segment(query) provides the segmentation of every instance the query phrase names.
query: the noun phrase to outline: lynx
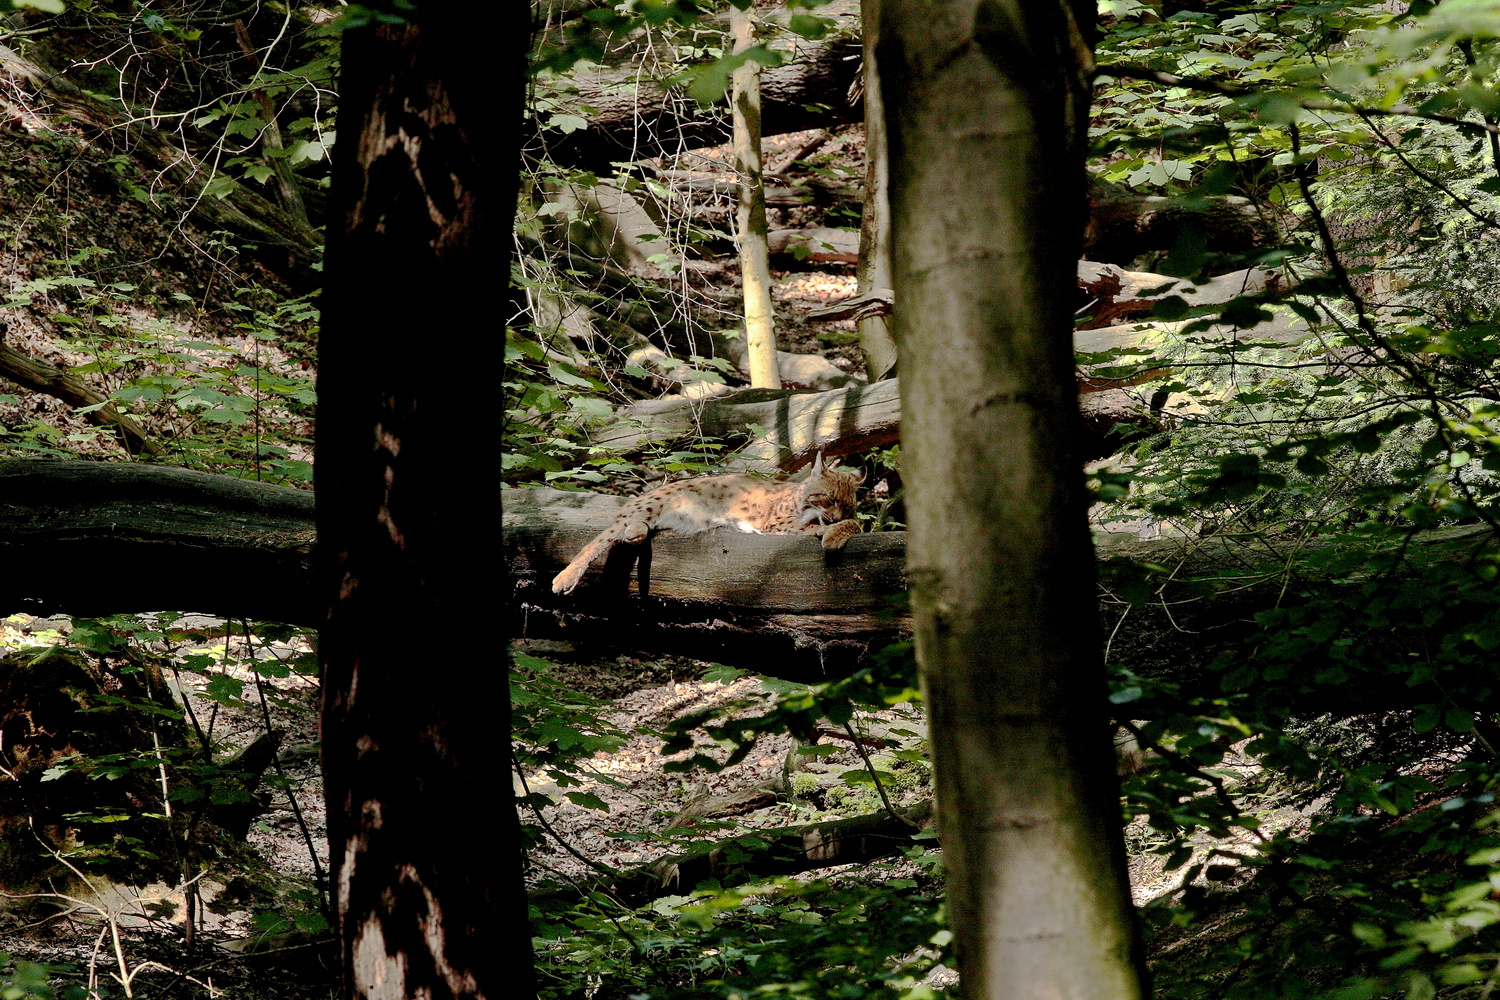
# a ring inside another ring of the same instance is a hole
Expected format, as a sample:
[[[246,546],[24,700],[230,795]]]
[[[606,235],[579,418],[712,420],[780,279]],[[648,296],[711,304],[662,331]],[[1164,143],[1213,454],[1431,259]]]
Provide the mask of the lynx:
[[[852,517],[856,489],[863,481],[864,473],[840,471],[833,465],[825,465],[820,452],[805,480],[775,483],[747,475],[731,475],[699,478],[661,486],[627,503],[612,524],[588,543],[552,582],[553,593],[564,594],[574,591],[588,567],[619,544],[641,544],[654,529],[669,529],[681,534],[695,534],[719,527],[734,527],[743,532],[769,534],[806,534],[820,537],[823,549],[837,550],[862,529]]]

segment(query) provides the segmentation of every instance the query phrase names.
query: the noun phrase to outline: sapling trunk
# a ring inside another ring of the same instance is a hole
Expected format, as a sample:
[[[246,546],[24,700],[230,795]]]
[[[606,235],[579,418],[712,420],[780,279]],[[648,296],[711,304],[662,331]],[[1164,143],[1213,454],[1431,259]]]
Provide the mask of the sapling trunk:
[[[735,69],[732,80],[733,148],[739,183],[737,227],[742,267],[744,311],[751,385],[758,388],[781,388],[777,362],[767,239],[767,231],[761,145],[760,65],[750,61]],[[736,55],[755,47],[760,40],[749,10],[731,9],[731,27]]]

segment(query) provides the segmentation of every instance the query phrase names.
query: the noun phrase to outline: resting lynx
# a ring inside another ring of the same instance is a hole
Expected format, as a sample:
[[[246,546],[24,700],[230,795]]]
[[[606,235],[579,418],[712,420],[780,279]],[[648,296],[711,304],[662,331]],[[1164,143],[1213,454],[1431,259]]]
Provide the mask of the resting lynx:
[[[694,534],[725,525],[745,532],[771,534],[807,534],[821,537],[824,549],[839,549],[861,529],[858,521],[852,519],[855,491],[864,478],[863,473],[839,471],[831,465],[825,466],[819,453],[805,481],[775,483],[744,474],[699,478],[661,486],[627,503],[610,527],[591,540],[553,581],[553,593],[568,594],[578,585],[589,565],[605,555],[617,544],[641,544],[653,529],[670,529],[682,534]]]

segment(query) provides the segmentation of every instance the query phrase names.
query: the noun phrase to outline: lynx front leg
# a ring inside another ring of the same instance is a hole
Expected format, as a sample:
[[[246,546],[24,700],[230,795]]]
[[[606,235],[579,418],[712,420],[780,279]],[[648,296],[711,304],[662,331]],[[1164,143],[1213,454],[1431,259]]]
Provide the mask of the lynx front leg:
[[[591,560],[580,555],[563,570],[554,577],[551,589],[554,594],[567,594],[572,592],[582,580]]]
[[[825,527],[821,534],[822,547],[826,550],[837,550],[843,548],[850,538],[860,533],[862,529],[860,522],[854,519],[847,519]]]
[[[618,544],[639,544],[645,541],[649,535],[650,529],[646,523],[637,521],[627,524],[622,527],[608,529],[586,546],[567,567],[554,577],[551,590],[556,594],[569,594],[578,586],[590,565]]]

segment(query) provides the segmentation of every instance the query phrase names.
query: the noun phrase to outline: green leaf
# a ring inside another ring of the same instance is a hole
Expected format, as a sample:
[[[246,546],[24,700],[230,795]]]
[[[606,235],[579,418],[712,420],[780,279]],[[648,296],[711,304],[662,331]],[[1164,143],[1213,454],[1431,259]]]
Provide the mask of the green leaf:
[[[787,25],[791,31],[809,40],[817,41],[825,37],[833,30],[835,25],[832,19],[801,13],[791,15]]]
[[[1153,317],[1164,320],[1176,320],[1186,315],[1190,308],[1185,299],[1178,295],[1168,295],[1156,301],[1152,306],[1151,313]]]
[[[554,129],[564,134],[585,130],[588,126],[588,119],[576,115],[560,113],[553,113],[545,120],[544,127],[548,129]]]
[[[585,808],[608,812],[610,807],[601,799],[591,793],[577,792],[565,792],[566,797],[575,804]]]
[[[785,60],[783,55],[760,44],[741,53],[723,56],[712,63],[695,68],[690,75],[690,81],[686,89],[689,96],[701,104],[710,104],[719,101],[729,88],[730,79],[734,71],[747,63],[754,62],[764,69],[780,66]]]

